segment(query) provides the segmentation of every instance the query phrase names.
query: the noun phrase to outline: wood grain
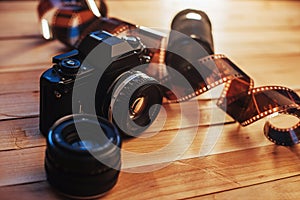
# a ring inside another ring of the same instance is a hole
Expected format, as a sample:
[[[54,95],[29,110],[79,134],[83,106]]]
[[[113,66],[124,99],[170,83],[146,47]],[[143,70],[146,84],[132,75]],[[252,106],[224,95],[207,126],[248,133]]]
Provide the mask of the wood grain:
[[[240,151],[246,149],[270,148],[271,144],[263,135],[261,131],[262,126],[254,125],[245,128],[241,128],[235,124],[230,125],[225,125],[226,133],[222,133],[214,137],[212,141],[204,140],[209,136],[208,128],[188,128],[180,131],[176,130],[162,131],[160,133],[149,138],[136,138],[124,140],[122,150],[124,150],[123,154],[123,168],[127,171],[135,170],[136,167],[141,167],[149,165],[158,165],[161,163],[171,162],[175,160],[179,160],[191,158],[201,159],[205,156],[223,154],[230,151],[234,155],[236,151]],[[42,169],[42,158],[44,157],[45,139],[38,133],[37,124],[28,124],[27,126],[33,128],[26,130],[1,131],[1,141],[3,141],[3,148],[0,152],[0,168],[2,172],[2,185],[7,185],[25,183],[31,181],[27,177],[34,178],[33,174],[27,176],[28,173],[32,173],[31,169],[33,165],[39,165]],[[19,168],[17,170],[8,164],[14,160],[20,160],[20,164],[14,163],[14,167]],[[167,144],[172,144],[168,149],[160,150]],[[190,137],[192,143],[184,149]],[[293,151],[300,153],[297,145]],[[150,153],[161,151],[157,156]],[[23,123],[20,119],[14,127],[18,127],[18,123]],[[21,159],[20,155],[26,155],[26,159]],[[30,120],[26,119],[27,122],[38,121],[34,119]],[[32,181],[38,181],[41,179],[35,178]],[[197,131],[197,135],[193,135],[193,131]],[[176,136],[178,142],[174,142]],[[128,151],[132,154],[127,154]],[[4,175],[7,175],[6,180]],[[295,160],[293,162],[299,162]],[[36,177],[42,177],[40,175]],[[5,145],[7,146],[5,150]]]
[[[33,91],[32,92],[16,93],[2,94],[1,97],[0,95],[2,104],[0,104],[0,120],[7,119],[11,119],[28,117],[37,116],[39,111],[39,92]]]
[[[230,190],[237,188],[251,187],[258,184],[262,184],[274,180],[284,179],[290,177],[299,176],[299,145],[293,149],[282,147],[274,148],[274,145],[267,146],[222,154],[214,155],[208,157],[183,160],[173,162],[163,169],[154,172],[142,173],[130,173],[122,172],[119,178],[119,182],[103,199],[117,199],[130,197],[132,199],[146,199],[150,198],[173,199],[180,199],[215,193],[226,190]],[[42,160],[39,153],[27,152],[23,156],[35,158],[35,167],[30,167],[31,170],[20,171],[28,163],[18,165],[14,168],[16,179],[24,179],[28,182],[34,182],[44,180],[42,165]],[[43,183],[35,183],[31,185],[22,185],[11,187],[0,187],[0,192],[6,194],[17,189],[20,193],[16,195],[22,195],[29,196],[34,199],[39,197],[42,190],[44,194],[50,193],[50,198],[54,195],[47,184]],[[296,195],[297,191],[291,190],[295,192],[290,195]],[[144,166],[144,168],[150,168],[154,166]],[[6,196],[13,198],[14,194]],[[38,192],[33,188],[38,188],[40,192]],[[139,167],[133,170],[138,171]],[[18,157],[22,153],[14,156]],[[250,197],[256,197],[250,194]]]
[[[1,51],[0,54],[2,60],[1,62],[1,66],[11,66],[15,68],[20,67],[18,68],[23,68],[23,66],[27,67],[33,65],[40,69],[42,67],[44,68],[51,67],[52,57],[56,55],[66,51],[65,47],[57,41],[45,41],[41,38],[34,39],[14,40],[5,40],[1,41],[0,46]],[[37,66],[38,63],[41,66]]]
[[[33,66],[37,68],[35,69],[34,70],[22,67],[23,68],[18,68],[23,70],[16,72],[15,71],[11,72],[0,72],[0,95],[16,93],[32,92],[37,91],[35,92],[39,92],[39,79],[41,75],[45,69],[39,69],[38,66]],[[14,70],[11,68],[7,70]]]
[[[200,9],[205,11],[210,17],[214,25],[218,31],[224,30],[228,31],[261,29],[265,30],[274,29],[285,29],[287,28],[295,30],[299,29],[300,22],[297,20],[300,16],[298,8],[300,3],[297,1],[268,1],[264,2],[256,1],[245,1],[241,2],[229,1],[202,1],[186,0],[184,4],[179,0],[162,0],[142,1],[128,0],[124,1],[120,0],[106,0],[109,10],[109,16],[117,17],[128,21],[134,23],[150,27],[169,28],[172,18],[180,11],[187,8]],[[35,9],[38,3],[37,1],[17,2],[10,1],[8,2],[1,2],[0,11],[0,23],[4,25],[0,32],[0,37],[6,37],[30,35],[39,35],[38,21]],[[15,20],[11,23],[6,23],[8,20]],[[24,24],[20,28],[19,24]]]
[[[206,194],[198,196],[194,196],[187,199],[200,199],[209,200],[222,199],[226,200],[242,198],[246,200],[251,200],[259,198],[264,199],[280,200],[285,199],[298,200],[299,195],[299,190],[298,185],[300,181],[300,175],[290,177],[258,184],[225,191],[223,192],[217,192],[210,194]],[[47,182],[42,181],[35,183],[15,186],[11,186],[5,187],[0,188],[0,192],[3,199],[10,200],[14,200],[22,196],[22,200],[38,200],[42,198],[45,200],[60,199],[65,199],[58,194],[49,186]],[[113,192],[109,192],[105,198],[110,199],[110,194]],[[134,199],[142,199],[142,193],[141,196]],[[272,192],[269,190],[272,189]]]
[[[300,177],[299,175],[288,178],[285,178],[273,181],[267,182],[261,184],[253,185],[246,187],[241,188],[208,195],[204,196],[200,196],[191,199],[200,199],[200,198],[205,200],[214,199],[225,199],[223,200],[232,199],[237,199],[242,197],[244,199],[256,199],[259,195],[259,198],[264,199],[280,200],[285,199],[297,200],[298,199],[300,194],[298,184],[299,186],[300,181]],[[272,192],[270,192],[270,189],[272,189]]]
[[[300,166],[300,145],[289,148],[275,146],[264,137],[262,130],[264,119],[247,127],[240,127],[237,123],[222,125],[207,126],[207,122],[212,120],[211,110],[215,111],[215,123],[223,121],[222,112],[205,96],[184,103],[186,112],[181,114],[180,104],[166,105],[153,125],[141,137],[124,139],[122,156],[123,168],[118,183],[103,199],[274,199],[299,199]],[[53,56],[69,50],[57,41],[44,41],[40,35],[36,9],[38,1],[0,1],[0,162],[0,199],[46,199],[65,199],[55,193],[46,180],[43,163],[44,159],[45,139],[38,130],[39,120],[39,78],[43,71],[52,66],[51,60]],[[186,8],[203,9],[209,16],[212,22],[216,52],[225,54],[254,79],[256,85],[284,85],[300,92],[299,76],[300,50],[300,1],[280,1],[272,0],[264,1],[246,0],[242,1],[228,0],[197,1],[193,0],[155,0],[151,1],[141,0],[106,0],[109,10],[109,15],[134,23],[154,28],[169,29],[171,20],[177,12]],[[195,120],[194,113],[200,112],[200,118]],[[227,116],[225,122],[233,121]],[[163,149],[168,144],[172,144],[169,148]],[[150,154],[158,150],[160,154]],[[127,155],[125,151],[133,153]]]
[[[39,118],[35,117],[33,118],[17,119],[13,120],[9,120],[1,121],[0,124],[0,140],[1,142],[0,151],[5,151],[12,150],[21,149],[45,145],[45,139],[39,131],[38,126],[39,122]]]

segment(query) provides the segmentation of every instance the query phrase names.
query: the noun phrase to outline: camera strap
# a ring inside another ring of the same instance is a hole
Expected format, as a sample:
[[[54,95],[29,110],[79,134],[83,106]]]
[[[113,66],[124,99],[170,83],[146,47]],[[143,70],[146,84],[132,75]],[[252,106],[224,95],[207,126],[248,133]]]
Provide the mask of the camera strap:
[[[260,119],[268,116],[271,117],[281,114],[285,114],[294,116],[300,119],[300,97],[292,90],[288,88],[279,86],[274,86],[254,87],[254,81],[245,73],[224,55],[210,55],[196,61],[196,65],[194,69],[187,65],[181,74],[192,84],[192,90],[184,88],[177,84],[176,78],[172,74],[168,74],[164,68],[159,66],[158,72],[155,76],[161,83],[169,85],[170,90],[165,91],[165,95],[169,103],[186,101],[220,85],[224,85],[223,91],[216,104],[235,120],[243,126],[249,125]],[[103,30],[118,36],[130,32],[134,35],[139,36],[144,36],[136,25],[114,18],[109,18],[96,16],[83,0],[70,1],[52,0],[41,0],[38,9],[39,16],[42,26],[43,34],[46,39],[50,39],[45,36],[45,32],[48,28],[49,35],[72,47],[78,47],[82,39],[92,31]],[[267,138],[278,145],[290,146],[299,143],[300,137],[300,121],[292,127],[286,128],[277,128],[268,121],[264,125],[264,133]],[[162,45],[156,50],[151,52],[152,62],[157,63],[161,66],[163,66],[166,53],[166,45],[163,38],[158,35],[157,41]],[[172,90],[179,91],[180,95],[175,96]],[[200,73],[194,73],[195,69]],[[154,74],[148,74],[150,77]]]

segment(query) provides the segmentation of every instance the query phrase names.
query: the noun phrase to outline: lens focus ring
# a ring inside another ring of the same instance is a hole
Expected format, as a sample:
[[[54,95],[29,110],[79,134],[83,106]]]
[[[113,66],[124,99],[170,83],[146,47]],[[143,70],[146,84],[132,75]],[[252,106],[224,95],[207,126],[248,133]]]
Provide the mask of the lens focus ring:
[[[77,114],[65,117],[56,122],[50,130],[48,135],[45,162],[45,166],[48,182],[56,189],[63,194],[75,198],[93,198],[102,194],[108,191],[116,184],[121,166],[121,157],[120,152],[121,144],[121,140],[116,128],[106,120],[88,115]],[[85,137],[79,136],[78,131],[86,131]],[[94,130],[100,130],[100,125],[103,133]]]
[[[133,136],[137,136],[149,127],[157,116],[160,110],[160,107],[162,103],[162,96],[160,87],[159,82],[143,73],[139,71],[128,71],[123,73],[116,84],[113,93],[110,107],[112,115],[112,119],[121,131],[127,135]]]

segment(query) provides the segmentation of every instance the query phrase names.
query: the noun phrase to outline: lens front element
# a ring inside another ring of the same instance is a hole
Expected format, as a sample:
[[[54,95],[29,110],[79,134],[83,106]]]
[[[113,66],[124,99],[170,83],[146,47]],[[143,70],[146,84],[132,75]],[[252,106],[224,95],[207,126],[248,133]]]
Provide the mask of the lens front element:
[[[131,105],[129,109],[131,115],[130,116],[131,119],[135,119],[137,117],[142,114],[146,106],[147,102],[146,103],[146,98],[144,97],[138,97],[138,98],[134,100],[134,101]]]
[[[133,136],[137,136],[140,134],[150,126],[159,113],[162,102],[162,96],[160,87],[158,82],[154,78],[150,77],[143,73],[139,71],[127,71],[120,76],[119,79],[114,87],[114,89],[110,106],[110,110],[111,114],[110,118],[118,127],[121,132],[127,135]]]

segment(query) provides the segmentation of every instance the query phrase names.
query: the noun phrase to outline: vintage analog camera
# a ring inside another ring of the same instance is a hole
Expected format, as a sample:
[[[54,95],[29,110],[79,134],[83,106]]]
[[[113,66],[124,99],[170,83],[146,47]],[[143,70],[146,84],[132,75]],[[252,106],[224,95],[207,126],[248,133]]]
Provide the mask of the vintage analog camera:
[[[107,119],[116,125],[120,132],[129,135],[135,136],[139,134],[149,127],[158,114],[162,101],[162,95],[158,80],[150,77],[138,70],[139,67],[149,64],[151,58],[149,52],[137,37],[131,36],[125,36],[121,39],[103,31],[98,31],[92,33],[84,39],[78,49],[53,57],[53,67],[45,71],[40,78],[40,131],[46,136],[50,128],[57,120],[66,115],[80,113],[93,114]]]

